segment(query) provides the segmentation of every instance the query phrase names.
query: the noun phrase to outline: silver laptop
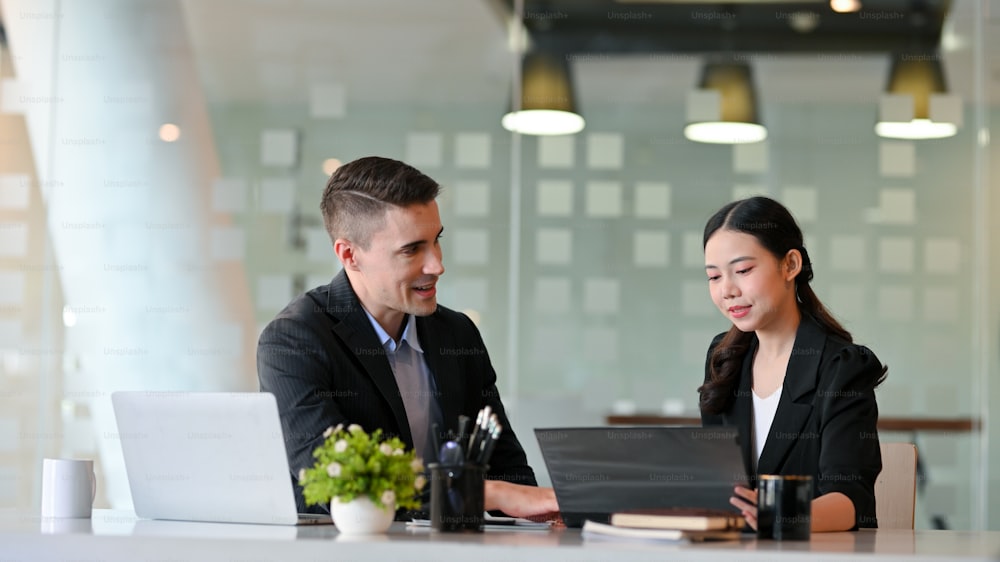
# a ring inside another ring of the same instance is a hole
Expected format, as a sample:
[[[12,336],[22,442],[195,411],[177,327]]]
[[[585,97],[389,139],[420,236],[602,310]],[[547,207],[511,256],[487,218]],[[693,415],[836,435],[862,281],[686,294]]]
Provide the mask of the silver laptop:
[[[221,393],[122,391],[111,395],[135,512],[139,517],[153,519],[285,525],[331,523],[330,516],[297,513],[276,402],[271,393]]]

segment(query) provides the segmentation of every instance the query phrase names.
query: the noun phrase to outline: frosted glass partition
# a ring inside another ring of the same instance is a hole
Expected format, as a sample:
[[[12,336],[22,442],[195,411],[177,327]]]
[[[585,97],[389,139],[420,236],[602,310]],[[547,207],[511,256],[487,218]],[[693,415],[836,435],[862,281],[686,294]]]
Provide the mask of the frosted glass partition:
[[[74,2],[7,0],[1,4],[8,41],[0,67],[0,126],[14,148],[0,160],[0,498],[22,507],[37,505],[40,458],[65,454],[99,458],[104,484],[98,504],[119,507],[129,502],[108,397],[121,388],[253,390],[255,342],[259,331],[294,295],[329,281],[339,268],[322,225],[318,203],[328,174],[340,163],[373,153],[404,160],[441,182],[445,267],[438,300],[473,317],[483,333],[516,429],[543,484],[548,480],[532,431],[534,427],[605,424],[608,414],[696,416],[707,343],[728,326],[709,301],[701,244],[702,227],[713,211],[734,198],[764,193],[783,201],[801,221],[816,274],[814,289],[860,342],[870,346],[891,369],[877,396],[883,418],[970,419],[983,426],[975,432],[885,432],[882,440],[916,440],[922,459],[916,527],[999,528],[1000,455],[987,405],[1000,391],[988,382],[997,371],[1000,256],[995,248],[1000,210],[989,134],[995,110],[988,63],[1000,50],[1000,35],[978,1],[955,1],[941,50],[959,133],[949,139],[912,141],[884,139],[874,135],[890,60],[878,53],[833,55],[738,53],[753,65],[768,141],[740,146],[695,144],[682,136],[702,57],[688,53],[586,53],[568,57],[585,129],[575,136],[515,136],[499,126],[519,77],[515,49],[523,40],[493,1],[449,3],[196,0]],[[180,138],[164,141],[160,126],[177,125]]]

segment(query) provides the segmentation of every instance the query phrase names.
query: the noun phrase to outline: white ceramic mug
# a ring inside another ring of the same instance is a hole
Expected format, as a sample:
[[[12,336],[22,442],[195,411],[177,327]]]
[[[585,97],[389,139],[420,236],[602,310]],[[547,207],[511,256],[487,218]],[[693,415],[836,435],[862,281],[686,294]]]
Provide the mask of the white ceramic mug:
[[[96,495],[96,480],[92,460],[58,459],[44,458],[43,463],[41,516],[55,518],[90,518],[94,499]]]

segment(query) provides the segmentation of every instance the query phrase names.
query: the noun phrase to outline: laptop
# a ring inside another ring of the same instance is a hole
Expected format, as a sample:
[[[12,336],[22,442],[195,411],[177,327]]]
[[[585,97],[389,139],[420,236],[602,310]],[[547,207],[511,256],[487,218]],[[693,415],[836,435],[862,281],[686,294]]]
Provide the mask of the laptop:
[[[136,516],[151,519],[285,525],[332,523],[329,515],[298,514],[295,501],[276,401],[271,393],[228,393],[120,391],[111,396]]]
[[[657,426],[557,428],[534,429],[565,524],[570,527],[580,527],[587,519],[608,524],[612,513],[629,509],[678,508],[705,508],[737,512],[729,502],[735,484],[747,485],[747,476],[742,460],[735,427],[662,427]]]

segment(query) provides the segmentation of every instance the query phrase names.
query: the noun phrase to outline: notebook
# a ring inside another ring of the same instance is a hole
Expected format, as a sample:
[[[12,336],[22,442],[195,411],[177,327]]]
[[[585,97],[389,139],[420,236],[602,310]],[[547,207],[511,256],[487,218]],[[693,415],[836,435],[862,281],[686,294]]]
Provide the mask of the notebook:
[[[698,508],[657,508],[653,509],[632,509],[613,513],[609,519],[613,526],[652,529],[668,529],[688,531],[718,531],[744,528],[745,522],[741,514],[730,510],[714,510]]]
[[[747,476],[742,460],[735,427],[614,427],[534,429],[565,524],[570,527],[580,527],[587,520],[608,524],[613,513],[636,509],[681,508],[719,509],[739,513],[729,503],[735,484],[747,485]]]
[[[633,528],[598,523],[588,519],[584,524],[581,533],[584,539],[605,540],[619,540],[665,542],[738,540],[741,535],[739,530],[705,531],[699,531],[667,529]]]
[[[330,516],[297,513],[276,401],[271,393],[218,393],[129,391],[112,393],[112,401],[136,516],[151,519],[285,525],[331,523]]]

